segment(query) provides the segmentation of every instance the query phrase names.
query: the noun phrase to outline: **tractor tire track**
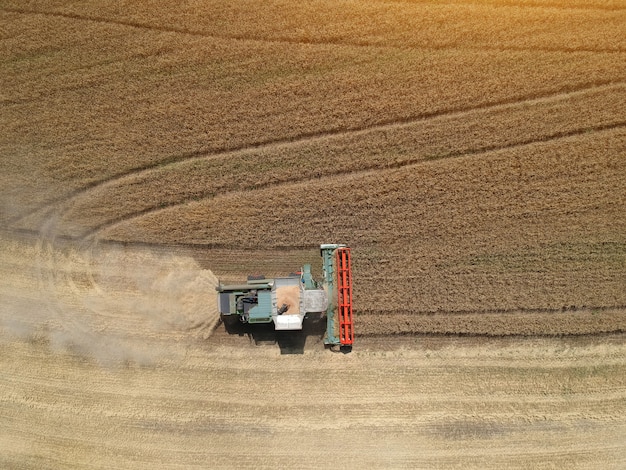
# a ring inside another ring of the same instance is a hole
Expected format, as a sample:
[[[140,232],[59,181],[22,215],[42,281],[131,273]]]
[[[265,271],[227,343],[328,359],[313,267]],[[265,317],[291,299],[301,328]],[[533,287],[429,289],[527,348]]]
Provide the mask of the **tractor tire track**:
[[[413,310],[409,312],[363,311],[354,310],[359,336],[385,336],[402,335],[410,337],[422,335],[472,337],[518,337],[522,338],[539,337],[586,337],[626,333],[626,307],[621,305],[562,310],[546,308],[496,309],[457,311],[420,312]]]
[[[590,132],[600,132],[609,131],[626,127],[626,120],[617,123],[592,127],[587,127],[568,132],[559,132],[536,139],[532,139],[503,146],[487,146],[467,152],[459,152],[428,159],[408,159],[390,164],[383,167],[377,166],[355,170],[335,171],[331,174],[297,179],[290,178],[289,180],[264,184],[258,184],[244,191],[256,191],[264,189],[298,185],[311,181],[318,181],[330,178],[339,178],[349,175],[358,175],[367,174],[378,171],[380,172],[389,171],[410,167],[433,161],[454,158],[473,157],[488,153],[521,148],[531,145],[551,142],[557,140],[583,135]],[[223,192],[213,197],[201,197],[145,209],[132,214],[126,214],[122,217],[114,219],[94,227],[82,234],[79,238],[85,240],[98,236],[102,232],[132,220],[170,210],[177,207],[183,206],[191,202],[210,199],[217,197],[224,197],[230,194],[245,192],[241,190]]]
[[[609,92],[625,88],[626,82],[607,81],[602,83],[588,83],[566,91],[535,94],[520,98],[514,98],[484,103],[478,105],[437,111],[404,118],[382,121],[377,124],[359,127],[334,129],[304,133],[296,137],[279,138],[236,146],[215,152],[199,150],[169,156],[156,163],[132,169],[98,181],[93,182],[60,197],[47,201],[41,206],[8,220],[8,227],[13,226],[30,217],[40,214],[45,217],[58,210],[59,206],[65,206],[95,190],[102,189],[122,183],[174,165],[199,161],[221,159],[244,153],[271,149],[275,150],[309,144],[328,139],[339,139],[364,135],[374,132],[391,131],[438,119],[461,119],[474,113],[489,111],[498,111],[565,100],[597,92]],[[498,148],[486,146],[478,151],[496,150]],[[415,164],[414,160],[405,164]],[[367,172],[374,168],[366,168]],[[551,138],[558,138],[557,134]]]
[[[532,9],[544,9],[548,8],[553,9],[569,11],[575,10],[594,11],[624,11],[626,8],[619,5],[602,5],[604,4],[586,5],[581,3],[574,5],[565,5],[562,3],[547,1],[541,3],[533,4],[512,0],[486,1],[451,0],[440,2],[429,0],[383,0],[382,3],[408,4],[417,5],[426,5],[481,6],[493,6],[509,8]]]
[[[364,48],[399,49],[406,49],[407,45],[362,41],[350,41],[343,39],[332,40],[324,39],[302,39],[283,37],[270,38],[242,35],[211,34],[206,32],[168,26],[155,26],[136,21],[121,20],[95,16],[59,12],[43,11],[15,8],[2,8],[0,10],[9,13],[28,15],[38,15],[122,26],[150,31],[170,33],[201,37],[224,41],[232,41],[251,42],[271,44],[287,44],[309,46],[336,46]],[[511,46],[492,46],[485,44],[470,46],[462,42],[437,45],[415,43],[408,48],[427,50],[503,51],[516,51],[578,53],[577,52],[612,53],[621,53],[626,52],[626,48],[620,47],[557,47],[531,46],[527,47]]]
[[[626,304],[615,304],[617,305],[589,306],[580,307],[544,308],[516,308],[461,310],[456,310],[444,313],[452,313],[456,315],[491,314],[507,315],[516,314],[548,314],[571,313],[590,313],[594,311],[601,312],[607,312],[615,310],[626,311]],[[407,311],[385,311],[384,313],[372,310],[359,311],[359,316],[405,316]],[[441,314],[443,312],[432,310],[427,310],[411,309],[411,315],[418,316],[433,316]]]
[[[621,334],[626,332],[626,311],[614,309],[610,311],[579,313],[574,315],[570,313],[521,313],[504,315],[480,312],[460,315],[453,312],[442,312],[438,314],[425,316],[411,313],[389,317],[383,313],[379,315],[360,316],[355,312],[356,331],[365,336],[372,335],[439,335],[485,337],[576,337],[594,335]]]

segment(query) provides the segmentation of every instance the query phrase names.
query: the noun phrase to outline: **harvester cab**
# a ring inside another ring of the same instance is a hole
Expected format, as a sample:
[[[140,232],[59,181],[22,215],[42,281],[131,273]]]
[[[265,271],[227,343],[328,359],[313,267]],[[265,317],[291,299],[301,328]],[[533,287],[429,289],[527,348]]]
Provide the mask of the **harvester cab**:
[[[322,278],[319,282],[312,278],[310,264],[304,265],[300,273],[284,277],[270,279],[249,277],[245,283],[225,285],[220,282],[217,288],[218,294],[218,308],[222,321],[227,324],[238,322],[246,324],[273,323],[275,331],[301,330],[307,313],[325,313],[326,329],[323,342],[331,347],[337,346],[344,352],[351,350],[354,338],[352,306],[352,289],[351,256],[350,248],[341,244],[321,244],[320,249],[322,260]]]

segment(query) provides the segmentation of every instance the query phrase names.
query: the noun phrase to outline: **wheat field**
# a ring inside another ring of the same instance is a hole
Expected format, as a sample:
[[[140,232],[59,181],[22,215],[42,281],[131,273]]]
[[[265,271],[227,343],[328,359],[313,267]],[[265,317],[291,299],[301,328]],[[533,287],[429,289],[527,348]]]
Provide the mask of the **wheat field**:
[[[625,466],[624,440],[626,295],[626,3],[621,0],[413,0],[121,1],[0,1],[0,324],[2,359],[0,373],[0,466],[11,468],[197,467],[202,468],[317,468],[328,460],[318,447],[325,432],[332,436],[333,457],[341,454],[340,435],[352,438],[348,468],[616,468]],[[220,280],[237,281],[252,273],[283,276],[309,262],[319,275],[319,243],[345,243],[352,247],[356,344],[352,359],[326,355],[317,332],[308,335],[303,357],[287,359],[274,350],[249,347],[247,339],[226,333],[215,317],[213,286]],[[324,370],[335,380],[348,373],[350,386],[334,395],[326,410]],[[245,390],[261,393],[270,389],[276,403],[259,405]],[[299,450],[285,443],[290,435],[305,443]],[[281,422],[278,403],[284,403],[289,415]],[[251,444],[245,452],[237,444],[243,435]],[[376,384],[391,383],[388,398]]]
[[[418,314],[507,312],[545,314],[540,323],[553,334],[552,314],[576,310],[562,333],[624,330],[624,316],[611,313],[626,305],[624,110],[626,106],[625,14],[620,2],[546,3],[313,2],[304,6],[275,1],[252,11],[243,4],[217,1],[176,5],[157,3],[115,4],[52,2],[43,6],[3,2],[3,129],[2,153],[9,156],[3,176],[3,218],[10,228],[37,232],[54,214],[57,235],[80,239],[195,245],[209,252],[203,258],[250,257],[250,263],[206,265],[220,277],[237,278],[257,270],[255,250],[275,259],[270,274],[294,270],[303,262],[317,263],[314,247],[325,241],[347,242],[355,249],[357,308],[367,332],[376,333],[374,316],[402,313],[411,326],[401,331],[429,332],[428,321],[414,318]],[[473,332],[471,324],[450,319],[448,332]],[[510,333],[524,333],[523,323],[514,318]],[[281,251],[298,251],[283,258]]]

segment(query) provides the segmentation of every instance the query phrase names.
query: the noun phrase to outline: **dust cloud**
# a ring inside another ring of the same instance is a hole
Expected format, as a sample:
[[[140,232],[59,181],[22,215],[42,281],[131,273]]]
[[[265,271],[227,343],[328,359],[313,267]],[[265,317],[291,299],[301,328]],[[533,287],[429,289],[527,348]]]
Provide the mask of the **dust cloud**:
[[[208,270],[202,269],[192,257],[169,252],[164,248],[160,249],[92,242],[78,242],[54,239],[56,221],[51,218],[37,236],[20,236],[0,231],[0,327],[3,339],[10,340],[14,338],[47,342],[53,352],[71,352],[89,357],[104,365],[128,362],[146,365],[183,355],[191,342],[208,338],[218,321],[215,287],[218,279]]]

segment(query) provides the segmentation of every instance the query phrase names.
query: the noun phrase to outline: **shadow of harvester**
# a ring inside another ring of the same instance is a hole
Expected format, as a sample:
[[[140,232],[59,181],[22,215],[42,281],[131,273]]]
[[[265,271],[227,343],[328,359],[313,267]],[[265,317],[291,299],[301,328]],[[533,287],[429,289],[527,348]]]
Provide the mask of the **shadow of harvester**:
[[[225,329],[228,334],[248,337],[249,341],[257,346],[273,346],[278,345],[282,354],[303,354],[306,343],[319,345],[323,348],[323,339],[326,329],[326,317],[319,313],[307,313],[304,318],[302,330],[278,331],[274,330],[274,323],[252,324],[239,322],[238,318],[230,319],[224,319],[223,322]]]

